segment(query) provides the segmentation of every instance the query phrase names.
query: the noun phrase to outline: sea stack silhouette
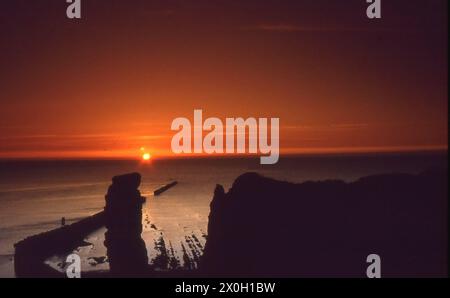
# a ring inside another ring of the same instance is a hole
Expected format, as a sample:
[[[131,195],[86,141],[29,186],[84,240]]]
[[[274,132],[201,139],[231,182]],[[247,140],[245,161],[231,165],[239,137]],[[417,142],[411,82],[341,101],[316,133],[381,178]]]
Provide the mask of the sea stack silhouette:
[[[106,226],[107,230],[105,234],[105,244],[109,261],[111,275],[115,276],[126,277],[141,276],[148,271],[148,258],[145,243],[141,237],[142,229],[142,205],[145,198],[142,197],[138,189],[141,182],[141,175],[138,173],[132,173],[113,177],[111,185],[105,198],[106,202],[105,209]]]

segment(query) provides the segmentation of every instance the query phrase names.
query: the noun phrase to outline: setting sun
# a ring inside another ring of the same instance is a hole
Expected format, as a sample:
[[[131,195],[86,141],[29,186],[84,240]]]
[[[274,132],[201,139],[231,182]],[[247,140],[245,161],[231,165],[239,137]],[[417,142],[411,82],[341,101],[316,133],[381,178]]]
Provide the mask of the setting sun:
[[[145,160],[150,160],[151,156],[149,153],[145,153],[142,155],[142,159]]]

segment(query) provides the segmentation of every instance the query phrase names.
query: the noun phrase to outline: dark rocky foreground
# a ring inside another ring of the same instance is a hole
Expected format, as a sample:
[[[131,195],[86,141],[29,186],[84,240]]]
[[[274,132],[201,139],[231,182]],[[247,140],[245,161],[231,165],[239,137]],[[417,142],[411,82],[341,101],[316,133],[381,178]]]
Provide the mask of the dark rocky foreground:
[[[16,244],[15,265],[17,277],[45,276],[64,277],[63,273],[50,268],[43,263],[46,258],[58,253],[68,253],[78,246],[87,234],[103,225],[108,228],[105,236],[110,272],[85,272],[82,277],[129,276],[155,277],[194,276],[254,277],[365,277],[367,265],[366,256],[374,253],[380,255],[382,277],[426,277],[447,275],[447,171],[430,171],[418,175],[392,174],[364,177],[353,183],[338,181],[308,182],[297,184],[278,181],[250,173],[239,176],[226,194],[222,186],[217,186],[211,204],[207,240],[203,256],[196,255],[200,268],[188,267],[167,272],[156,271],[149,265],[146,249],[141,237],[142,227],[142,198],[139,193],[140,175],[136,173],[114,177],[107,194],[105,211],[74,224],[28,238]],[[158,260],[163,263],[171,261],[163,253]]]
[[[308,182],[296,184],[265,178],[253,173],[248,173],[238,177],[227,194],[219,184],[216,188],[209,218],[208,237],[200,269],[206,274],[219,276],[296,277],[366,277],[366,259],[369,254],[378,254],[381,258],[382,277],[420,277],[447,276],[447,196],[448,190],[447,173],[443,171],[430,171],[418,175],[392,174],[364,177],[353,183],[345,183],[341,181]]]

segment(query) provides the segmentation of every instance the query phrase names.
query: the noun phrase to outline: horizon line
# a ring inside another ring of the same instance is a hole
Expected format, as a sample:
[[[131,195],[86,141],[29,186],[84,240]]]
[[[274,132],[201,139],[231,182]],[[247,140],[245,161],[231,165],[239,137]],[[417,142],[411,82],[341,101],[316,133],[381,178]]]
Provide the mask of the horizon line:
[[[326,150],[322,151],[287,152],[280,154],[280,159],[284,157],[286,158],[299,157],[332,156],[383,155],[398,154],[396,155],[417,154],[441,154],[448,153],[448,146],[440,148],[426,148],[395,150],[396,149],[376,150],[367,150],[339,151]],[[76,156],[72,157],[64,156],[14,156],[8,157],[4,156],[0,156],[0,161],[97,161],[134,161],[143,162],[141,156],[103,156],[87,156]],[[154,160],[172,160],[177,159],[179,160],[194,159],[256,159],[265,155],[244,153],[245,154],[193,154],[153,155],[150,163]]]

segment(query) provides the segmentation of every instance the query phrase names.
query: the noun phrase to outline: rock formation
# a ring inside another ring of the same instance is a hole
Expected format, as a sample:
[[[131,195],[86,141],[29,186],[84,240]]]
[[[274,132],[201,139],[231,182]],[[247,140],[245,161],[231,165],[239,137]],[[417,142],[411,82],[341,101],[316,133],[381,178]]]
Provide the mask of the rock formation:
[[[145,243],[141,237],[142,227],[142,206],[144,199],[140,194],[138,188],[141,181],[141,176],[137,173],[133,173],[120,176],[113,177],[112,182],[105,197],[106,201],[105,210],[107,232],[105,234],[105,244],[109,261],[111,274],[117,276],[123,276],[127,277],[134,276],[139,276],[145,273],[148,269],[148,258]]]
[[[208,237],[200,268],[204,275],[232,277],[366,277],[366,259],[369,254],[378,254],[381,258],[381,272],[384,277],[447,276],[447,172],[433,171],[417,175],[393,174],[366,177],[349,184],[341,181],[307,182],[296,184],[265,178],[253,173],[248,173],[238,177],[227,194],[220,185],[216,187],[209,218]]]

